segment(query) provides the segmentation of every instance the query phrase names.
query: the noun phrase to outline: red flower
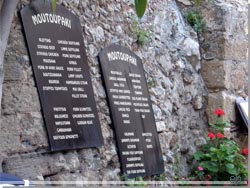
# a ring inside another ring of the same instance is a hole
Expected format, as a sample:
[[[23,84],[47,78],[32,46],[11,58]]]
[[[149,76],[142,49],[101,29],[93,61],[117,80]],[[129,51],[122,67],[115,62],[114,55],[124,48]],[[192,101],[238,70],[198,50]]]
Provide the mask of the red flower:
[[[222,139],[225,138],[225,135],[221,133],[217,133],[216,135],[217,137]]]
[[[208,175],[205,176],[210,180],[212,177],[209,173]]]
[[[225,114],[224,110],[220,109],[216,109],[214,112],[216,115],[221,116],[225,115]]]
[[[216,137],[216,135],[210,132],[209,132],[207,136],[211,139],[215,139]]]
[[[243,149],[243,153],[242,151],[243,155],[247,156],[248,154],[248,148]]]

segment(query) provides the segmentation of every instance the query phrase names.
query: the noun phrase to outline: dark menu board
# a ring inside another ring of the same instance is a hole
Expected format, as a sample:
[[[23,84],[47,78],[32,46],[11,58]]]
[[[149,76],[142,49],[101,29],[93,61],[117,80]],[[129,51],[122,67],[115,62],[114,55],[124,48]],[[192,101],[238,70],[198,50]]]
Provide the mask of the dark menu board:
[[[91,147],[95,147],[103,145],[103,140],[92,87],[82,35],[82,30],[79,19],[72,13],[62,6],[58,5],[54,13],[49,3],[45,3],[41,0],[36,0],[21,10],[21,16],[25,32],[25,34],[37,86],[47,130],[52,151],[64,150]]]
[[[164,168],[162,154],[156,129],[155,121],[150,100],[142,63],[141,59],[131,51],[124,47],[116,45],[111,45],[100,52],[99,59],[101,64],[102,72],[105,84],[112,115],[113,125],[115,130],[120,159],[123,173],[128,175],[128,177],[132,177],[149,175],[160,174],[164,172]]]

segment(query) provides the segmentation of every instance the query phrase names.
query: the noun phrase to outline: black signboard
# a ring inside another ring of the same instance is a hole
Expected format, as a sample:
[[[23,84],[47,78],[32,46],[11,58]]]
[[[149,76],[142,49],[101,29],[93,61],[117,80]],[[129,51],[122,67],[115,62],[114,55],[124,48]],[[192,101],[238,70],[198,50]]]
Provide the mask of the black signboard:
[[[79,19],[72,13],[62,6],[58,5],[55,12],[49,4],[42,0],[38,0],[31,3],[21,10],[21,16],[25,32],[25,34],[37,86],[47,130],[52,151],[64,150],[91,147],[95,147],[103,145],[103,140],[92,87],[82,35],[82,30]]]
[[[102,71],[112,115],[113,125],[115,130],[120,159],[123,173],[128,175],[128,177],[132,177],[150,175],[159,174],[163,173],[164,169],[162,154],[156,129],[155,121],[150,100],[142,63],[141,59],[131,51],[124,47],[116,45],[111,45],[100,52],[99,57],[101,65]]]

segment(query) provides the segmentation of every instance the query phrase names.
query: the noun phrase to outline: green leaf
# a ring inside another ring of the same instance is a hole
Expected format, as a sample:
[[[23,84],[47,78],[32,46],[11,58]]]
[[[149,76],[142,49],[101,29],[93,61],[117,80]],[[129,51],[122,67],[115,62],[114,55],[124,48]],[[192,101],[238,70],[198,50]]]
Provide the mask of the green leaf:
[[[221,151],[225,151],[226,152],[230,151],[230,149],[227,145],[221,144],[220,147]]]
[[[226,166],[228,170],[229,168],[230,170],[234,168],[235,168],[234,164],[230,163],[228,163],[224,166]]]
[[[211,147],[210,150],[212,152],[217,153],[218,151],[219,150],[213,147]]]
[[[218,116],[216,120],[216,123],[221,122],[223,122],[223,120],[222,116]]]
[[[236,154],[237,161],[238,160],[245,160],[245,157],[244,156],[240,154]]]
[[[200,151],[199,151],[195,153],[194,156],[195,160],[198,160],[199,161],[202,157],[204,153]]]
[[[56,10],[57,4],[57,0],[53,0],[52,2],[53,12],[57,11]]]
[[[211,156],[211,161],[214,162],[218,162],[218,159],[216,157],[212,158]]]
[[[232,155],[228,155],[230,156],[225,157],[225,161],[226,160],[229,162],[234,162],[234,157],[236,156]]]
[[[239,173],[234,165],[235,164],[228,163],[224,166],[226,166],[226,169],[228,173],[234,175],[238,175]]]
[[[147,0],[135,0],[135,5],[136,13],[139,18],[142,18],[145,12],[147,4]]]
[[[224,128],[222,127],[219,127],[215,128],[216,130],[224,134]]]
[[[223,133],[224,132],[224,128],[221,126],[216,125],[218,124],[214,125],[216,124],[209,124],[210,126],[218,131]],[[198,27],[203,28],[201,26]]]
[[[139,177],[136,177],[136,181],[143,181],[143,179],[140,175]]]
[[[207,123],[211,126],[216,124],[210,123]]]
[[[199,164],[199,165],[211,172],[218,172],[219,170],[217,164],[217,163],[209,161],[204,161]]]
[[[209,158],[213,158],[211,157],[216,156],[216,154],[212,154],[208,153],[210,154],[204,154],[204,157]]]
[[[212,144],[206,144],[202,146],[202,150],[205,151],[211,150],[210,149],[211,146],[212,148]]]
[[[199,6],[201,4],[201,0],[196,0],[196,4]]]
[[[234,141],[226,138],[224,139],[224,143],[232,145],[233,143],[234,145]]]
[[[217,164],[218,163],[207,161],[202,161],[204,162],[199,163],[199,165],[211,172],[215,172],[215,173],[219,171]]]
[[[210,166],[209,171],[217,173],[219,171],[218,167],[216,163],[214,163]]]
[[[216,127],[216,125],[211,123],[208,124],[212,127]]]

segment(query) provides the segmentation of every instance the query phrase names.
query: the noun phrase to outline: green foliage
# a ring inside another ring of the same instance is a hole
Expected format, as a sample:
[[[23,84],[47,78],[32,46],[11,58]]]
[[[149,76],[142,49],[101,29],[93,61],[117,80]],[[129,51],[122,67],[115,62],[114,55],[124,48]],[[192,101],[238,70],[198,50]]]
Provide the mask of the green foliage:
[[[200,11],[198,10],[194,10],[187,12],[185,18],[186,16],[186,18],[188,22],[194,29],[198,34],[200,34],[206,31],[206,23],[203,19]]]
[[[147,182],[146,182],[142,179],[144,178],[139,176],[135,178],[128,178],[126,174],[125,174],[121,176],[121,181],[125,181],[129,183],[126,185],[131,186],[147,186]]]
[[[136,13],[139,18],[142,18],[146,10],[147,2],[147,0],[135,0],[135,5]]]
[[[196,1],[196,5],[198,5],[198,7],[201,3],[201,0],[194,0]]]
[[[195,0],[196,5],[199,6],[201,5],[202,0]],[[210,0],[207,1],[210,2]]]
[[[195,167],[191,179],[205,181],[207,175],[211,176],[211,180],[220,181],[229,181],[231,176],[236,176],[241,177],[241,181],[242,180],[246,179],[248,174],[245,163],[245,157],[239,153],[240,151],[239,145],[234,141],[227,138],[223,135],[224,131],[224,128],[231,125],[227,122],[222,120],[222,116],[218,116],[215,124],[210,124],[214,133],[210,132],[208,135],[208,143],[203,145],[200,151],[197,151],[194,155],[195,160],[198,161],[198,166]],[[196,171],[199,165],[205,170],[200,171]]]
[[[148,42],[149,42],[151,35],[150,31],[151,30],[147,29],[142,28],[142,27],[136,19],[137,18],[132,18],[133,20],[132,31],[136,33],[137,39],[137,41],[139,45],[143,45],[147,43]]]
[[[194,156],[197,161],[199,161],[199,166],[202,166],[204,169],[204,173],[209,174],[212,176],[213,180],[229,180],[232,175],[239,176],[243,179],[247,178],[247,171],[244,162],[245,157],[238,153],[239,151],[239,147],[236,142],[230,141],[232,142],[225,142],[227,143],[222,142],[218,147],[210,147],[208,150],[203,148],[203,150],[199,152],[197,152]],[[200,180],[204,180],[204,175],[202,176],[195,176]]]
[[[155,79],[152,77],[150,77],[147,81],[148,86],[151,87],[155,87],[157,84],[156,79]]]
[[[150,34],[148,31],[141,28],[137,28],[137,36],[139,44],[143,45],[147,43],[149,40],[151,35]]]
[[[153,176],[153,180],[158,181],[166,181],[166,179],[167,175],[165,173],[161,173],[163,174],[155,175]]]
[[[57,0],[53,0],[52,5],[54,13],[56,10],[57,4]]]
[[[148,184],[145,180],[144,182],[144,178],[140,176],[139,176],[135,178],[128,178],[127,174],[122,174],[124,175],[120,176],[120,180],[123,181],[125,181],[125,185],[128,186],[132,186],[130,187],[137,186],[148,186]],[[166,181],[166,175],[164,172],[163,174],[151,176],[151,179],[152,177],[154,181]]]
[[[218,117],[215,124],[209,123],[210,126],[215,130],[219,132],[224,133],[224,128],[226,127],[230,127],[231,126],[229,122],[225,121],[222,120],[222,117]]]

